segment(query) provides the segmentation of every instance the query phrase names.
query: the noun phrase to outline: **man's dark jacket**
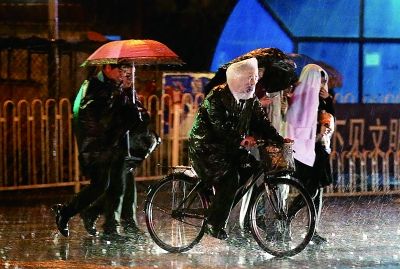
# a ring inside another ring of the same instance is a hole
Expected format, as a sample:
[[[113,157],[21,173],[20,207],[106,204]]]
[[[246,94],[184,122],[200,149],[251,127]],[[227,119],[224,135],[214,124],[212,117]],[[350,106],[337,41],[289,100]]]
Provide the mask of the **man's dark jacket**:
[[[74,105],[74,130],[77,140],[80,164],[84,175],[87,168],[93,165],[109,165],[115,156],[122,154],[127,150],[125,134],[139,119],[139,113],[136,105],[131,102],[125,92],[118,87],[113,81],[108,79],[101,71],[97,76],[85,81],[77,98]]]
[[[247,153],[244,149],[240,149],[240,143],[246,135],[253,135],[267,140],[271,140],[279,144],[283,143],[283,139],[272,126],[267,117],[263,112],[260,103],[256,97],[238,103],[233,96],[227,84],[223,84],[213,89],[206,97],[199,110],[189,136],[189,155],[194,169],[202,179],[211,182],[217,180],[233,169],[237,170],[243,161]]]

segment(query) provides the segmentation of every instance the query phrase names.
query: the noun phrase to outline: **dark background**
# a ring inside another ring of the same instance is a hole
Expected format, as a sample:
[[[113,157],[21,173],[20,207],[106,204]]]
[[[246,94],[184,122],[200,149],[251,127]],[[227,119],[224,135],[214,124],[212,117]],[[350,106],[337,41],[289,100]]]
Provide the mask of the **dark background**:
[[[185,69],[195,71],[205,71],[209,70],[217,41],[223,29],[224,25],[236,2],[233,0],[136,0],[132,1],[128,0],[88,0],[81,3],[87,18],[87,22],[94,31],[107,35],[120,35],[124,39],[132,38],[139,39],[153,39],[164,43],[174,51],[186,62]]]
[[[186,62],[185,70],[196,71],[208,71],[210,66],[216,45],[225,23],[237,1],[233,0],[58,0],[58,21],[60,38],[69,42],[79,42],[85,39],[84,33],[92,31],[105,35],[117,35],[124,39],[153,39],[164,43],[174,51]],[[0,38],[20,38],[24,40],[33,36],[46,39],[50,36],[49,21],[49,2],[54,0],[0,0]]]

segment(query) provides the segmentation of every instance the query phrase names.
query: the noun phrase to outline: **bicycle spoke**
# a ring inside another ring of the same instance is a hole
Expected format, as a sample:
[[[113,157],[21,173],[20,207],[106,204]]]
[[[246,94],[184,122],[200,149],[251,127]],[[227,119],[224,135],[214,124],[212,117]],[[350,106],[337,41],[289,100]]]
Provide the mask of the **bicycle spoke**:
[[[204,214],[207,205],[205,200],[198,191],[192,191],[194,185],[193,180],[182,174],[169,176],[159,183],[149,194],[145,204],[146,223],[150,234],[154,241],[162,248],[170,252],[180,252],[185,251],[191,248],[200,240],[204,233],[204,227],[205,221]]]
[[[150,203],[152,207],[153,210],[157,209],[158,210],[168,215],[172,214],[171,213],[171,210],[157,205],[158,204]]]
[[[259,189],[258,194],[251,207],[250,218],[250,225],[256,240],[261,247],[269,253],[275,256],[290,256],[296,254],[306,247],[312,237],[315,227],[315,210],[311,199],[306,191],[296,182],[290,179],[284,178],[276,179]],[[290,216],[291,208],[298,205],[299,198],[305,206],[300,209],[294,216]]]

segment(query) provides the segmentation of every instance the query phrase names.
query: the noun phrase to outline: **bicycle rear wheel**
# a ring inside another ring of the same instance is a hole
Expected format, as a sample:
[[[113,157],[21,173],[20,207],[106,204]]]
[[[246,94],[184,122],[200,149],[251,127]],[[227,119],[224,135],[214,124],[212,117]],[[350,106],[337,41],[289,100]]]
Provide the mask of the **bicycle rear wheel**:
[[[196,184],[196,179],[191,178],[184,174],[180,173],[178,174],[171,174],[156,184],[148,194],[145,204],[145,217],[148,230],[155,243],[163,249],[169,252],[183,252],[189,250],[200,241],[205,231],[205,214],[208,207],[208,203],[202,192],[194,191],[188,198],[187,196]],[[182,204],[183,198],[188,199]]]
[[[310,196],[301,184],[292,178],[274,178],[269,180],[267,184],[262,184],[258,189],[254,200],[250,207],[250,227],[253,235],[260,247],[270,254],[277,257],[292,256],[300,252],[308,245],[315,231],[315,223],[316,213],[314,205]]]

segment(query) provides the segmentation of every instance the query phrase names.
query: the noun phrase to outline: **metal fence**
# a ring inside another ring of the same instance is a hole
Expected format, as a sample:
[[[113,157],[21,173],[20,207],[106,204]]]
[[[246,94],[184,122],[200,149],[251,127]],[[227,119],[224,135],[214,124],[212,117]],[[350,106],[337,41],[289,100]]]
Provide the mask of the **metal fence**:
[[[400,152],[390,150],[383,152],[364,150],[351,152],[345,151],[342,152],[332,151],[330,161],[335,180],[334,184],[326,188],[327,193],[339,195],[363,195],[400,193]]]
[[[9,190],[66,186],[74,186],[77,191],[87,180],[80,175],[77,157],[77,151],[72,128],[72,119],[71,104],[68,99],[62,99],[58,101],[51,99],[44,101],[37,99],[30,102],[23,100],[17,102],[7,101],[2,104],[0,112],[0,190]],[[199,94],[194,97],[189,94],[184,94],[177,100],[168,95],[156,96],[141,98],[144,105],[151,114],[151,126],[161,137],[162,143],[137,171],[137,180],[152,180],[161,178],[167,171],[166,167],[173,165],[189,165],[187,150],[187,137],[199,105],[203,99],[203,95]],[[349,195],[395,193],[399,192],[400,166],[400,152],[389,150],[387,152],[362,150],[338,152],[335,148],[331,155],[331,163],[335,180],[334,184],[326,188],[327,193],[331,195]]]
[[[68,99],[62,99],[57,102],[52,98],[45,101],[36,99],[30,102],[23,100],[17,102],[7,101],[2,104],[0,112],[0,190],[8,190],[65,186],[75,186],[76,191],[80,188],[80,184],[86,183],[86,179],[80,175],[77,154],[77,150],[72,128],[72,113],[71,104]],[[167,171],[168,166],[181,164],[188,165],[187,146],[187,135],[199,103],[203,99],[201,94],[194,98],[189,94],[184,94],[179,103],[173,101],[169,95],[157,96],[151,96],[141,101],[151,114],[151,126],[161,137],[162,143],[137,171],[137,180],[149,180],[161,178]]]
[[[71,105],[68,99],[62,99],[58,102],[51,99],[44,101],[38,99],[31,102],[22,100],[17,103],[11,101],[7,101],[2,104],[0,115],[0,185],[2,189],[37,188],[49,186],[61,186],[73,184],[80,179],[76,173],[77,162],[71,123]]]

